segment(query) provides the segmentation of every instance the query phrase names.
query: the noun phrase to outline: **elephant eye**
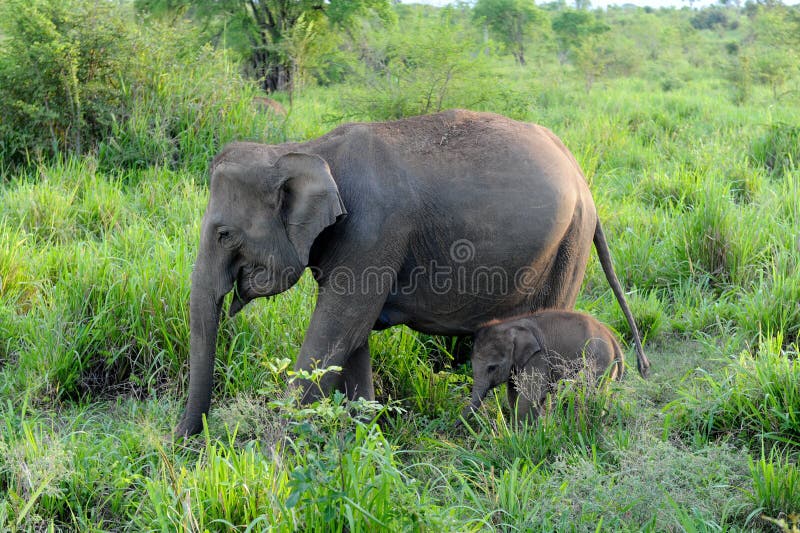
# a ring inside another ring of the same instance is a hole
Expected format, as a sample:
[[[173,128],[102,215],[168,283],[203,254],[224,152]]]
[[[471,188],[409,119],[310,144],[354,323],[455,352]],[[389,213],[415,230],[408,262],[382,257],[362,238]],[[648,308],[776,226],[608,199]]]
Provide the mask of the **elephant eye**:
[[[497,371],[498,367],[498,365],[496,364],[488,364],[486,368],[487,373],[494,373]]]
[[[217,235],[218,241],[224,248],[232,249],[238,246],[239,241],[236,237],[237,233],[233,231],[226,227],[221,227],[217,229]]]

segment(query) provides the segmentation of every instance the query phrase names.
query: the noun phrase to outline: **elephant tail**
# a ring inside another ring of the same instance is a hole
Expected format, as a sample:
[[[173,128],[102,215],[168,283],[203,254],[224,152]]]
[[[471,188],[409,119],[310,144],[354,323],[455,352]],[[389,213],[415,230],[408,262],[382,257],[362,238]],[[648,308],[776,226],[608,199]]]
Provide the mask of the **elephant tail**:
[[[593,239],[600,263],[609,284],[625,316],[632,333],[637,356],[637,367],[639,372],[642,377],[647,377],[650,366],[650,364],[643,350],[638,329],[636,325],[632,314],[629,308],[623,291],[613,267],[607,242],[598,218]]]

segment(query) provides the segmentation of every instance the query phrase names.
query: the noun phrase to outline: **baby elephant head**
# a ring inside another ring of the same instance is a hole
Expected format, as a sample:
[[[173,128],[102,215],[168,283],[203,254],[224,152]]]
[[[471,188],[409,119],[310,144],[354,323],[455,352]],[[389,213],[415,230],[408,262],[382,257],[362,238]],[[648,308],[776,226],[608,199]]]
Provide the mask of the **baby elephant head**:
[[[524,367],[536,353],[541,351],[542,347],[531,329],[517,323],[504,324],[500,323],[496,325],[490,323],[476,332],[472,356],[472,364],[474,381],[471,402],[461,415],[465,417],[480,407],[483,399],[491,389],[509,380],[513,371]]]

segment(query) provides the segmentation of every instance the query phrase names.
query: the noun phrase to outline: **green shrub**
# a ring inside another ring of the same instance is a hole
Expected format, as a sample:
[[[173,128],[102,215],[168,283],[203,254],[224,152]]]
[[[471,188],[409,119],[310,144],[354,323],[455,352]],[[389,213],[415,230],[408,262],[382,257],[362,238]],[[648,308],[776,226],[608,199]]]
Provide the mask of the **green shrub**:
[[[650,291],[645,294],[638,292],[629,293],[627,299],[642,340],[653,340],[659,337],[668,325],[666,307],[657,291]],[[630,328],[617,304],[616,319],[610,324],[625,338],[632,339]]]
[[[690,269],[696,273],[707,275],[713,283],[720,284],[730,281],[732,273],[732,269],[734,238],[734,224],[728,198],[721,195],[715,195],[718,190],[706,195],[703,201],[692,210],[685,219],[684,231],[687,259],[690,265]]]
[[[738,162],[725,169],[724,175],[729,185],[730,193],[737,204],[744,205],[752,203],[764,188],[764,173],[754,170],[744,162]]]
[[[219,147],[234,139],[283,140],[282,123],[273,115],[258,113],[252,99],[257,93],[254,85],[243,80],[225,51],[199,46],[193,28],[179,21],[170,26],[136,20],[129,6],[91,0],[37,0],[30,2],[11,0],[2,8],[4,39],[0,41],[0,114],[5,118],[0,124],[0,162],[5,166],[24,165],[61,156],[97,152],[101,168],[141,168],[155,165],[186,167],[202,172]]]
[[[119,76],[132,68],[128,53],[131,43],[123,10],[113,3],[84,0],[36,0],[30,1],[8,0],[0,11],[5,37],[0,43],[0,114],[4,119],[0,124],[0,135],[4,140],[0,147],[0,159],[7,164],[25,163],[43,157],[50,158],[61,152],[80,154],[91,150],[101,138],[109,132],[114,118],[122,108],[121,87],[125,82]]]
[[[702,281],[706,280],[720,292],[733,286],[748,290],[768,272],[775,253],[774,241],[777,228],[773,216],[759,205],[739,206],[733,202],[729,189],[730,185],[714,180],[708,180],[700,200],[693,209],[681,215],[681,232],[675,235],[675,246],[695,280]]]
[[[350,114],[375,120],[385,120],[435,112],[454,107],[479,109],[488,102],[495,103],[493,98],[499,90],[490,74],[485,71],[486,60],[473,39],[471,27],[450,20],[445,14],[440,21],[435,17],[418,17],[411,21],[402,21],[399,27],[384,33],[376,39],[374,55],[369,62],[374,68],[362,68],[356,80],[358,84],[350,87],[344,100]]]
[[[441,339],[418,334],[406,327],[393,329],[371,337],[370,348],[374,363],[377,396],[385,401],[392,399],[401,399],[408,409],[431,418],[441,417],[452,418],[459,412],[459,401],[468,398],[465,377],[450,370],[440,371],[442,364],[432,360],[431,353],[440,350],[447,350],[440,343]],[[447,358],[445,353],[437,356]]]
[[[729,25],[727,13],[722,8],[716,7],[706,8],[699,11],[690,19],[690,23],[694,28],[699,30],[708,29],[713,29],[716,27],[726,27]]]
[[[284,140],[283,119],[274,114],[258,112],[254,98],[258,93],[255,87],[235,73],[235,65],[224,51],[205,46],[197,50],[185,51],[176,45],[182,41],[167,41],[162,36],[171,32],[184,33],[190,30],[182,27],[166,27],[154,23],[141,28],[135,40],[141,57],[146,57],[135,76],[123,89],[124,113],[115,119],[108,135],[99,142],[98,155],[102,168],[147,168],[155,165],[193,170],[205,181],[205,172],[212,158],[224,144],[234,140],[277,142]]]
[[[29,309],[32,304],[36,302],[39,291],[34,275],[35,266],[31,263],[35,256],[28,243],[25,234],[0,215],[0,303],[9,306],[15,310],[23,312]]]
[[[800,341],[800,272],[797,266],[797,260],[791,258],[789,252],[777,257],[769,274],[762,276],[757,289],[744,295],[740,300],[738,318],[743,336],[754,343],[761,335],[780,335],[788,345]]]
[[[131,516],[138,512],[144,492],[144,472],[156,468],[164,453],[160,434],[152,428],[152,421],[163,417],[169,408],[162,402],[131,401],[92,407],[64,407],[57,417],[53,413],[39,412],[25,401],[14,404],[5,401],[0,404],[0,417],[3,421],[0,437],[0,486],[4,488],[0,498],[0,528],[6,531],[55,531],[122,530],[130,527]],[[153,415],[141,416],[145,405],[154,410]]]
[[[0,273],[3,277],[3,305],[11,304],[14,314],[10,319],[16,364],[8,368],[5,384],[11,383],[59,398],[75,398],[90,394],[107,394],[120,389],[155,390],[168,376],[171,382],[180,375],[182,347],[188,345],[187,304],[190,264],[187,239],[174,240],[155,230],[153,226],[131,207],[137,206],[121,182],[96,173],[92,159],[76,163],[74,159],[19,179],[15,186],[0,189],[0,219],[9,230],[0,240]],[[187,203],[196,202],[197,191],[191,186],[180,195],[176,187],[170,197],[171,219]],[[187,227],[183,216],[180,227]],[[24,270],[19,269],[24,256]]]
[[[682,170],[669,174],[651,174],[639,181],[636,188],[637,196],[647,205],[670,210],[672,214],[677,210],[691,210],[698,204],[702,196],[702,186],[696,174]]]
[[[625,291],[658,291],[664,289],[669,292],[692,275],[681,251],[675,244],[677,210],[650,209],[636,202],[605,201],[597,199],[601,218],[608,240],[615,271]],[[616,321],[618,306],[598,261],[590,257],[586,281],[580,295],[581,299],[587,301],[602,299],[606,320]],[[594,305],[589,303],[587,309]]]
[[[66,517],[69,513],[65,502],[67,494],[67,482],[72,472],[73,453],[63,440],[52,434],[44,423],[37,420],[15,420],[8,408],[3,408],[3,412],[6,429],[5,435],[0,440],[0,481],[7,505],[5,512],[15,521],[16,527],[22,525],[31,530],[45,530],[48,524]],[[2,513],[0,510],[0,524],[5,530],[8,526],[3,521]]]

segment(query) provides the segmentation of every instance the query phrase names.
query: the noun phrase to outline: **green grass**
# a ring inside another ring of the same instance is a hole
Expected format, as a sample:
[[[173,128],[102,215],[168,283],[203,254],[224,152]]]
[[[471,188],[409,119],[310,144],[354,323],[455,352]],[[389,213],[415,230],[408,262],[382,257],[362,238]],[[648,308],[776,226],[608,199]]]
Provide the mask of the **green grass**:
[[[726,367],[721,376],[702,372],[689,380],[686,387],[679,390],[680,398],[667,407],[671,424],[689,430],[694,437],[703,436],[707,438],[736,433],[738,439],[756,446],[762,445],[766,442],[800,447],[800,368],[798,364],[796,347],[791,351],[781,351],[779,338],[768,343],[763,343],[757,353],[753,355],[746,351]]]
[[[467,430],[452,427],[469,396],[470,369],[452,361],[452,341],[394,328],[371,337],[378,405],[348,406],[339,395],[302,410],[286,399],[287,372],[300,347],[315,301],[315,284],[309,275],[284,295],[255,301],[234,319],[223,318],[219,335],[213,409],[205,435],[177,445],[166,438],[180,414],[187,381],[189,283],[207,191],[205,166],[219,145],[229,139],[302,140],[323,134],[348,117],[365,119],[391,112],[402,92],[348,94],[353,86],[307,87],[294,95],[285,120],[253,115],[250,103],[255,89],[240,79],[227,59],[205,49],[194,54],[197,65],[158,86],[92,155],[0,169],[0,479],[0,530],[162,531],[586,531],[765,531],[799,513],[800,383],[797,342],[800,337],[800,180],[797,128],[800,106],[788,97],[775,104],[770,87],[754,84],[743,99],[713,58],[725,51],[718,33],[688,33],[678,27],[686,54],[668,48],[630,77],[602,77],[588,93],[575,67],[557,64],[549,44],[531,52],[528,68],[494,55],[462,71],[480,78],[458,80],[446,95],[449,104],[499,112],[546,125],[562,138],[585,170],[609,240],[612,255],[653,364],[650,380],[637,377],[630,348],[624,380],[600,391],[574,382],[560,389],[552,410],[537,423],[516,431],[508,425],[504,395],[490,401]],[[592,257],[577,305],[614,327],[627,344],[631,334],[596,259]],[[424,86],[425,75],[402,82]]]

